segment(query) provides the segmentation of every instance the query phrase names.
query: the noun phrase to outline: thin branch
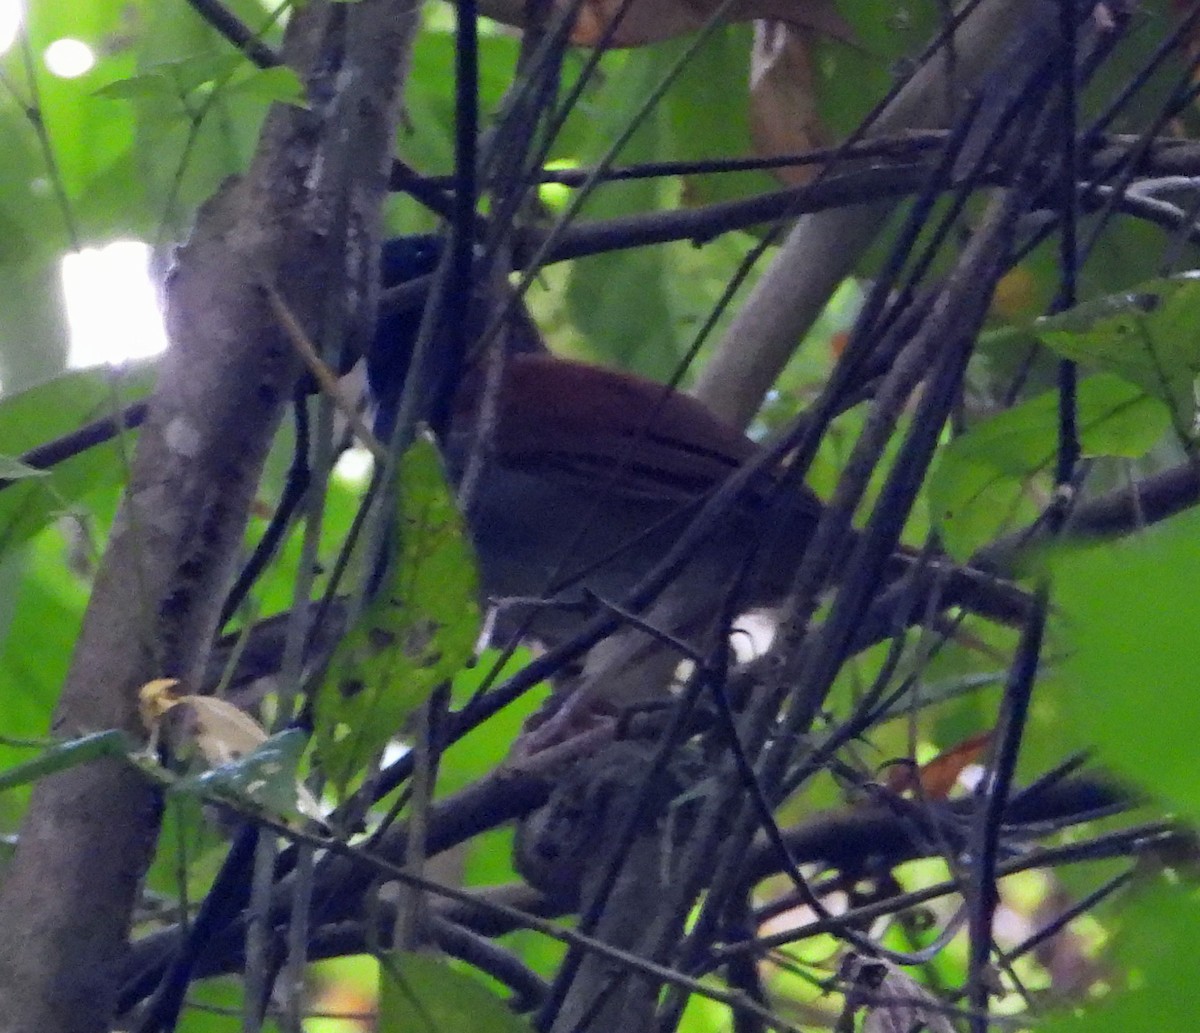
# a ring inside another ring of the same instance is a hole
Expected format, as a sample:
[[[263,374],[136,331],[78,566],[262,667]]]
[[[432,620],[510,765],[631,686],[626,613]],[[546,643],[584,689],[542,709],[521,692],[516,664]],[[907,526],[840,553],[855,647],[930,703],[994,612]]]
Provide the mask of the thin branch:
[[[218,0],[187,0],[190,6],[210,25],[235,47],[243,52],[254,64],[263,69],[275,67],[281,64],[283,60],[261,39],[261,34],[252,30]]]

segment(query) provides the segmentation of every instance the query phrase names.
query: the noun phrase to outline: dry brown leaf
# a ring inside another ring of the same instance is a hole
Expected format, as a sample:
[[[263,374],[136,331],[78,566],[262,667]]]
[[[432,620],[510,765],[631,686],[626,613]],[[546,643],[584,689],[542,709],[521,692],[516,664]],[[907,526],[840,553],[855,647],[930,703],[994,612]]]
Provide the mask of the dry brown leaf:
[[[214,697],[177,693],[178,679],[155,679],[143,686],[139,694],[141,717],[152,737],[160,730],[167,714],[176,708],[185,708],[190,712],[186,730],[194,740],[207,764],[214,767],[240,760],[267,740],[267,733],[258,723],[231,703]]]
[[[190,743],[169,742],[173,751],[184,752],[186,745],[194,744],[207,766],[213,768],[240,761],[267,741],[268,734],[254,719],[227,701],[210,696],[178,693],[179,679],[159,678],[146,683],[139,691],[140,716],[150,736],[149,749],[156,750],[161,733],[171,717],[180,716],[175,732],[190,739]],[[318,821],[324,821],[319,803],[304,786],[297,784],[297,807],[303,815]]]
[[[847,998],[847,1003],[862,1007],[865,1013],[862,1024],[862,1033],[912,1033],[918,1029],[927,1033],[955,1033],[955,1027],[948,1019],[944,1005],[924,987],[897,966],[889,962],[873,959],[863,959],[860,963],[862,971]]]
[[[816,82],[812,53],[814,35],[811,31],[780,21],[756,21],[750,71],[750,130],[756,153],[761,158],[797,153],[821,147],[828,141],[828,135],[819,117],[815,92]],[[775,176],[789,185],[802,185],[813,178],[820,166],[808,165],[775,170]]]
[[[636,47],[690,33],[699,29],[720,5],[720,0],[632,0],[608,44],[612,48]],[[838,12],[834,0],[735,0],[722,20],[729,24],[761,19],[783,22],[801,29],[845,40],[852,39],[852,30]],[[595,47],[603,38],[605,29],[623,6],[623,0],[584,0],[569,39],[574,45]],[[493,19],[518,27],[524,25],[524,0],[483,0],[481,11]],[[565,7],[565,0],[556,1]]]
[[[947,1010],[939,999],[891,961],[851,954],[842,960],[839,978],[844,983],[845,1005],[842,1018],[837,1025],[838,1029],[860,1028],[854,1019],[856,1013],[862,1013],[861,1027],[863,1033],[955,1033],[955,1028],[947,1016]]]

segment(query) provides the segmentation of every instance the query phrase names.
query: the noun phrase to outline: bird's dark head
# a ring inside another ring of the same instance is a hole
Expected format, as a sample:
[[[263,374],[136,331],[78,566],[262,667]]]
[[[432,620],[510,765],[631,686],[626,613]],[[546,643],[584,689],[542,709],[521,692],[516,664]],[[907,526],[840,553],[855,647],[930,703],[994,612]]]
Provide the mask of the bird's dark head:
[[[415,234],[385,240],[381,249],[380,268],[380,282],[384,290],[432,273],[435,269],[444,245],[442,236],[433,234]]]
[[[385,440],[391,435],[422,320],[427,294],[390,290],[434,272],[444,252],[447,237],[432,235],[412,235],[385,241],[381,252],[380,273],[383,292],[375,335],[367,356],[368,381],[377,407],[376,434]],[[442,318],[454,320],[466,329],[469,354],[457,357],[435,346],[433,354],[434,369],[427,372],[432,393],[442,399],[428,398],[429,412],[420,416],[437,424],[439,411],[448,416],[449,400],[463,371],[471,365],[474,356],[470,353],[500,306],[474,297],[464,311],[443,314]],[[546,352],[541,336],[521,301],[504,297],[505,325],[501,346],[510,354]]]
[[[380,284],[383,292],[375,332],[367,356],[367,376],[378,413],[376,431],[384,436],[390,435],[392,419],[399,404],[420,326],[424,304],[424,298],[388,298],[387,292],[408,282],[434,273],[444,245],[443,238],[428,233],[395,238],[383,242],[380,261]]]

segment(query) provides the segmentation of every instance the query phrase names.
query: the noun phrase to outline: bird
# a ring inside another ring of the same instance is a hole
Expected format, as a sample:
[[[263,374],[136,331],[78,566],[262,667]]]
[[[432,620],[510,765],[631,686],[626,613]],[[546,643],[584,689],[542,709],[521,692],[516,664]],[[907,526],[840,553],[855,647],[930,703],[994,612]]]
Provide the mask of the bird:
[[[483,595],[498,608],[499,639],[520,634],[551,648],[570,640],[600,605],[620,603],[672,549],[701,504],[741,469],[764,456],[764,446],[721,419],[696,398],[635,374],[541,352],[505,355],[496,378],[480,362],[469,367],[458,389],[441,446],[451,483],[462,486],[474,459],[478,477],[460,500],[477,556]],[[580,672],[566,679],[522,733],[523,756],[536,754],[597,728],[611,730],[629,709],[671,699],[672,678],[684,654],[664,639],[680,640],[696,656],[707,656],[727,629],[731,588],[737,587],[735,614],[777,609],[787,598],[824,512],[824,503],[803,481],[770,470],[739,493],[653,604],[640,615],[657,636],[630,622],[589,650]],[[885,565],[874,603],[859,623],[856,640],[861,646],[896,633],[897,620],[929,618],[900,581],[915,572],[944,607],[957,604],[990,619],[1019,627],[1029,611],[1027,594],[994,572],[955,565],[899,544]],[[834,581],[860,536],[851,529],[825,566]]]
[[[631,373],[546,354],[518,354],[506,358],[500,375],[492,423],[481,429],[477,418],[484,391],[482,373],[473,369],[460,389],[443,449],[452,481],[461,482],[472,449],[481,450],[481,477],[467,502],[467,517],[479,552],[484,584],[494,586],[502,596],[531,595],[569,574],[597,565],[589,580],[598,594],[615,600],[670,547],[695,505],[761,450],[759,445],[720,419],[696,399]],[[761,495],[743,502],[708,549],[728,553],[734,537],[758,529],[767,511]],[[808,537],[822,506],[813,493],[803,486],[789,504],[797,536]]]
[[[520,303],[508,306],[512,316],[497,376],[493,352],[468,362],[449,406],[449,422],[437,428],[450,482],[458,491],[479,566],[481,592],[492,613],[492,641],[505,644],[517,636],[550,648],[569,640],[600,605],[619,604],[676,543],[699,503],[760,452],[761,446],[692,397],[636,374],[551,354]],[[820,501],[805,485],[789,485],[776,490],[769,484],[737,500],[644,616],[652,626],[699,646],[757,542],[769,543],[752,563],[739,604],[742,610],[770,607],[781,601],[822,510]],[[681,656],[639,631],[627,628],[589,651],[581,677],[599,706],[610,711],[661,697]],[[368,355],[367,376],[376,401],[376,435],[389,440],[415,343],[417,317],[384,310]],[[436,238],[412,237],[385,244],[380,269],[384,290],[430,270],[444,245]],[[455,314],[476,337],[487,321],[475,310]]]
[[[671,548],[694,505],[760,452],[760,446],[694,398],[636,374],[551,354],[522,304],[509,305],[510,323],[494,397],[488,397],[489,359],[477,355],[467,366],[450,407],[449,427],[440,428],[442,452],[452,484],[461,487],[475,457],[479,476],[463,500],[480,567],[484,593],[494,599],[536,598],[587,569],[580,583],[594,594],[616,602]],[[688,581],[728,580],[729,557],[745,555],[747,539],[770,525],[773,539],[790,539],[789,553],[809,537],[822,508],[818,498],[801,483],[776,500],[763,491],[743,499],[690,565]],[[375,433],[382,440],[389,440],[405,383],[420,320],[417,315],[383,307],[367,359],[367,375],[376,404]],[[381,284],[385,291],[435,268],[445,241],[433,235],[417,235],[386,241],[381,256]],[[552,645],[579,624],[567,608],[551,606],[535,620],[535,636]],[[779,564],[770,564],[775,575],[749,587],[750,607],[777,601],[786,581]],[[457,314],[476,335],[486,320],[476,311]]]
[[[571,638],[599,605],[620,603],[674,545],[701,503],[762,448],[692,397],[631,373],[543,353],[520,353],[503,359],[490,416],[481,418],[489,383],[483,367],[470,368],[458,391],[442,449],[452,484],[463,485],[474,457],[478,474],[461,501],[477,557],[483,594],[496,607],[498,639],[518,633],[551,648]],[[820,500],[806,485],[769,485],[735,501],[644,616],[649,624],[707,653],[706,637],[724,611],[726,597],[744,565],[749,564],[738,610],[768,608],[781,602],[823,509]],[[590,651],[580,677],[595,708],[608,714],[664,697],[681,655],[642,630],[630,626]]]

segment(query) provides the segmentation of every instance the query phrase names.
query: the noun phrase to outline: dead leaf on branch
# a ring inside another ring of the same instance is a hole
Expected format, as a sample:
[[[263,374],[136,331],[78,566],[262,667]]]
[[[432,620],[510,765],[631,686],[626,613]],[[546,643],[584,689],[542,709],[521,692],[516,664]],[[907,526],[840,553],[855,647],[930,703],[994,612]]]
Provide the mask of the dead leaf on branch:
[[[296,813],[323,824],[324,816],[319,802],[297,778],[297,766],[307,738],[296,728],[271,738],[255,720],[229,702],[216,697],[178,692],[181,683],[176,678],[158,678],[148,682],[139,689],[139,713],[150,737],[146,752],[157,754],[160,742],[166,745],[173,764],[200,770],[194,775],[174,782],[175,790],[230,795],[279,817]]]
[[[845,1020],[850,1020],[855,1011],[862,1010],[864,1015],[861,1025],[862,1033],[955,1033],[955,1027],[948,1019],[945,1008],[936,996],[897,966],[887,961],[853,955],[844,960],[842,976],[847,980]],[[851,1027],[851,1021],[845,1021],[837,1028]]]
[[[638,47],[694,32],[703,26],[721,4],[719,0],[632,0],[608,44],[612,48]],[[722,22],[730,24],[762,19],[786,23],[799,29],[846,41],[852,40],[852,31],[832,0],[736,0],[726,12]],[[571,44],[582,46],[595,46],[602,40],[606,29],[624,6],[623,0],[584,0],[570,37]],[[516,27],[523,27],[525,7],[523,0],[484,0],[480,10],[489,17]]]
[[[799,153],[825,146],[830,140],[819,116],[816,93],[816,76],[813,54],[814,32],[782,21],[756,21],[750,68],[750,129],[756,152],[761,158]],[[810,181],[819,169],[815,164],[773,170],[778,179],[789,185],[798,186]]]

